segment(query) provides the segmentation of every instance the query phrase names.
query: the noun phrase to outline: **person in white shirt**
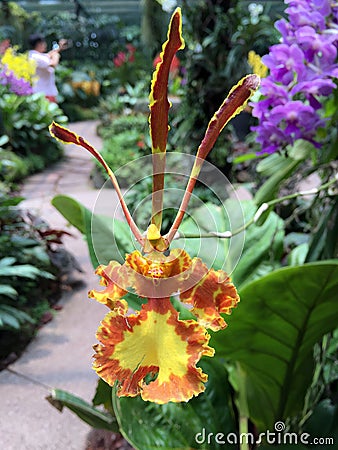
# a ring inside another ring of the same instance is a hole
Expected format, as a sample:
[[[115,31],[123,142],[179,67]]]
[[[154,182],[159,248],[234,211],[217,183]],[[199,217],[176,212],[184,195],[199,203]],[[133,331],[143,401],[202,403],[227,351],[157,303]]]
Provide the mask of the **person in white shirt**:
[[[46,98],[50,101],[56,103],[56,98],[58,91],[55,82],[55,68],[58,64],[60,59],[60,51],[66,47],[66,41],[61,39],[58,48],[54,49],[49,52],[46,52],[47,46],[45,39],[41,34],[34,34],[29,37],[29,42],[31,49],[29,52],[29,58],[36,62],[36,79],[33,86],[33,92],[39,92],[44,93]]]

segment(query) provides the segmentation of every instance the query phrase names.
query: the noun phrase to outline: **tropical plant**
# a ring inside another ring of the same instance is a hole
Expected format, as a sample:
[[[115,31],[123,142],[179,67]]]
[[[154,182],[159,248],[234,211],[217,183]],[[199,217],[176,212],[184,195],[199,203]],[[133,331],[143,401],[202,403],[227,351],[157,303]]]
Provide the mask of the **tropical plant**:
[[[58,299],[61,292],[61,283],[67,282],[64,276],[76,267],[76,263],[70,264],[71,258],[62,245],[61,238],[67,231],[51,229],[42,219],[35,217],[30,213],[19,208],[22,198],[13,196],[1,191],[0,198],[0,336],[0,359],[4,358],[11,353],[19,353],[27,344],[32,337],[43,316]]]
[[[27,322],[34,323],[33,319],[23,311],[13,306],[4,303],[4,298],[15,300],[19,295],[10,283],[10,279],[18,277],[21,278],[29,278],[34,280],[40,277],[52,277],[49,273],[43,271],[29,264],[16,264],[16,259],[12,257],[7,257],[0,260],[0,276],[4,281],[0,285],[0,297],[2,297],[0,307],[0,329],[8,327],[16,329],[20,329],[21,323]]]
[[[57,119],[66,124],[68,119],[57,105],[46,100],[43,95],[37,94],[21,96],[8,92],[5,88],[1,87],[2,94],[0,100],[0,107],[1,119],[0,126],[0,133],[8,137],[7,148],[14,152],[20,157],[24,157],[30,173],[39,170],[60,159],[63,154],[62,147],[59,143],[53,142],[50,138],[48,131],[48,126],[52,120]]]

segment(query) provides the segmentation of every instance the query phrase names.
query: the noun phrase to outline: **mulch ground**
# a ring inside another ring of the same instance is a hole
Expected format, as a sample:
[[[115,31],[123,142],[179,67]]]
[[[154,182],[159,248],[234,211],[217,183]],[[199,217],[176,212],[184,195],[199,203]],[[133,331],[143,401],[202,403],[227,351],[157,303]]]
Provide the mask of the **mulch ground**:
[[[85,450],[135,450],[130,445],[123,437],[122,435],[103,430],[92,430],[88,436]]]

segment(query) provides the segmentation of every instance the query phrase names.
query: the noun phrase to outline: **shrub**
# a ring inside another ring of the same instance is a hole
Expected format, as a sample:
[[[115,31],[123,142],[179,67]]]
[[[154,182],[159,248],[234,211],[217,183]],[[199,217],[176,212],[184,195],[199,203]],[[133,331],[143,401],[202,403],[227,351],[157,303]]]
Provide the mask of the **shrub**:
[[[110,125],[99,127],[98,131],[103,140],[102,156],[114,172],[116,172],[120,183],[123,186],[129,185],[135,182],[139,179],[139,175],[132,167],[127,165],[129,162],[139,158],[149,153],[148,138],[144,137],[148,134],[148,127],[147,116],[140,114],[121,116],[115,119]],[[96,168],[102,175],[104,179],[107,179],[107,174],[98,163]]]
[[[36,94],[20,97],[4,90],[0,98],[0,134],[8,136],[8,143],[7,148],[19,156],[30,159],[29,168],[30,173],[40,169],[60,159],[63,153],[62,146],[50,137],[48,127],[53,120],[63,124],[67,122],[67,118],[59,107],[55,103],[51,103],[40,94]]]
[[[13,352],[18,354],[32,337],[36,328],[44,314],[59,297],[61,292],[60,286],[62,277],[66,272],[65,254],[69,255],[60,244],[64,231],[50,229],[47,223],[17,208],[23,198],[10,196],[5,192],[0,193],[0,331],[0,359]],[[62,267],[58,261],[62,259]]]

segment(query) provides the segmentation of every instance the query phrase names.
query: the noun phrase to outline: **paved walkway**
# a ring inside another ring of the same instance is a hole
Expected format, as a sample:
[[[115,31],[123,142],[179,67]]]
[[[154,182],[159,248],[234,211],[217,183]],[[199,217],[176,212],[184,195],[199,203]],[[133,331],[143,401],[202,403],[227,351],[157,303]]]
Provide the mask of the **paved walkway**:
[[[22,377],[6,370],[0,372],[0,450],[83,450],[87,434],[91,429],[66,409],[61,414],[44,399],[50,393],[44,385],[67,390],[90,401],[95,391],[97,377],[91,366],[92,346],[95,342],[95,333],[99,323],[107,311],[105,307],[87,298],[88,289],[98,286],[98,279],[94,274],[88,255],[87,247],[80,233],[72,227],[70,230],[76,237],[65,239],[66,248],[75,255],[85,273],[76,276],[84,282],[81,287],[69,292],[65,292],[61,300],[62,310],[56,313],[54,319],[40,330],[19,360],[10,366],[15,372],[24,375]],[[63,229],[67,227],[66,220],[50,205],[50,199],[57,193],[67,194],[82,202],[90,209],[94,208],[99,191],[94,189],[89,180],[89,174],[93,166],[92,157],[85,151],[73,145],[66,145],[66,159],[41,173],[34,175],[27,179],[21,193],[26,199],[21,206],[38,214],[47,220],[50,225]],[[100,142],[96,135],[96,122],[80,122],[69,127],[83,136],[99,149]],[[115,191],[106,189],[100,195],[100,206],[104,206],[106,215],[116,207]]]

